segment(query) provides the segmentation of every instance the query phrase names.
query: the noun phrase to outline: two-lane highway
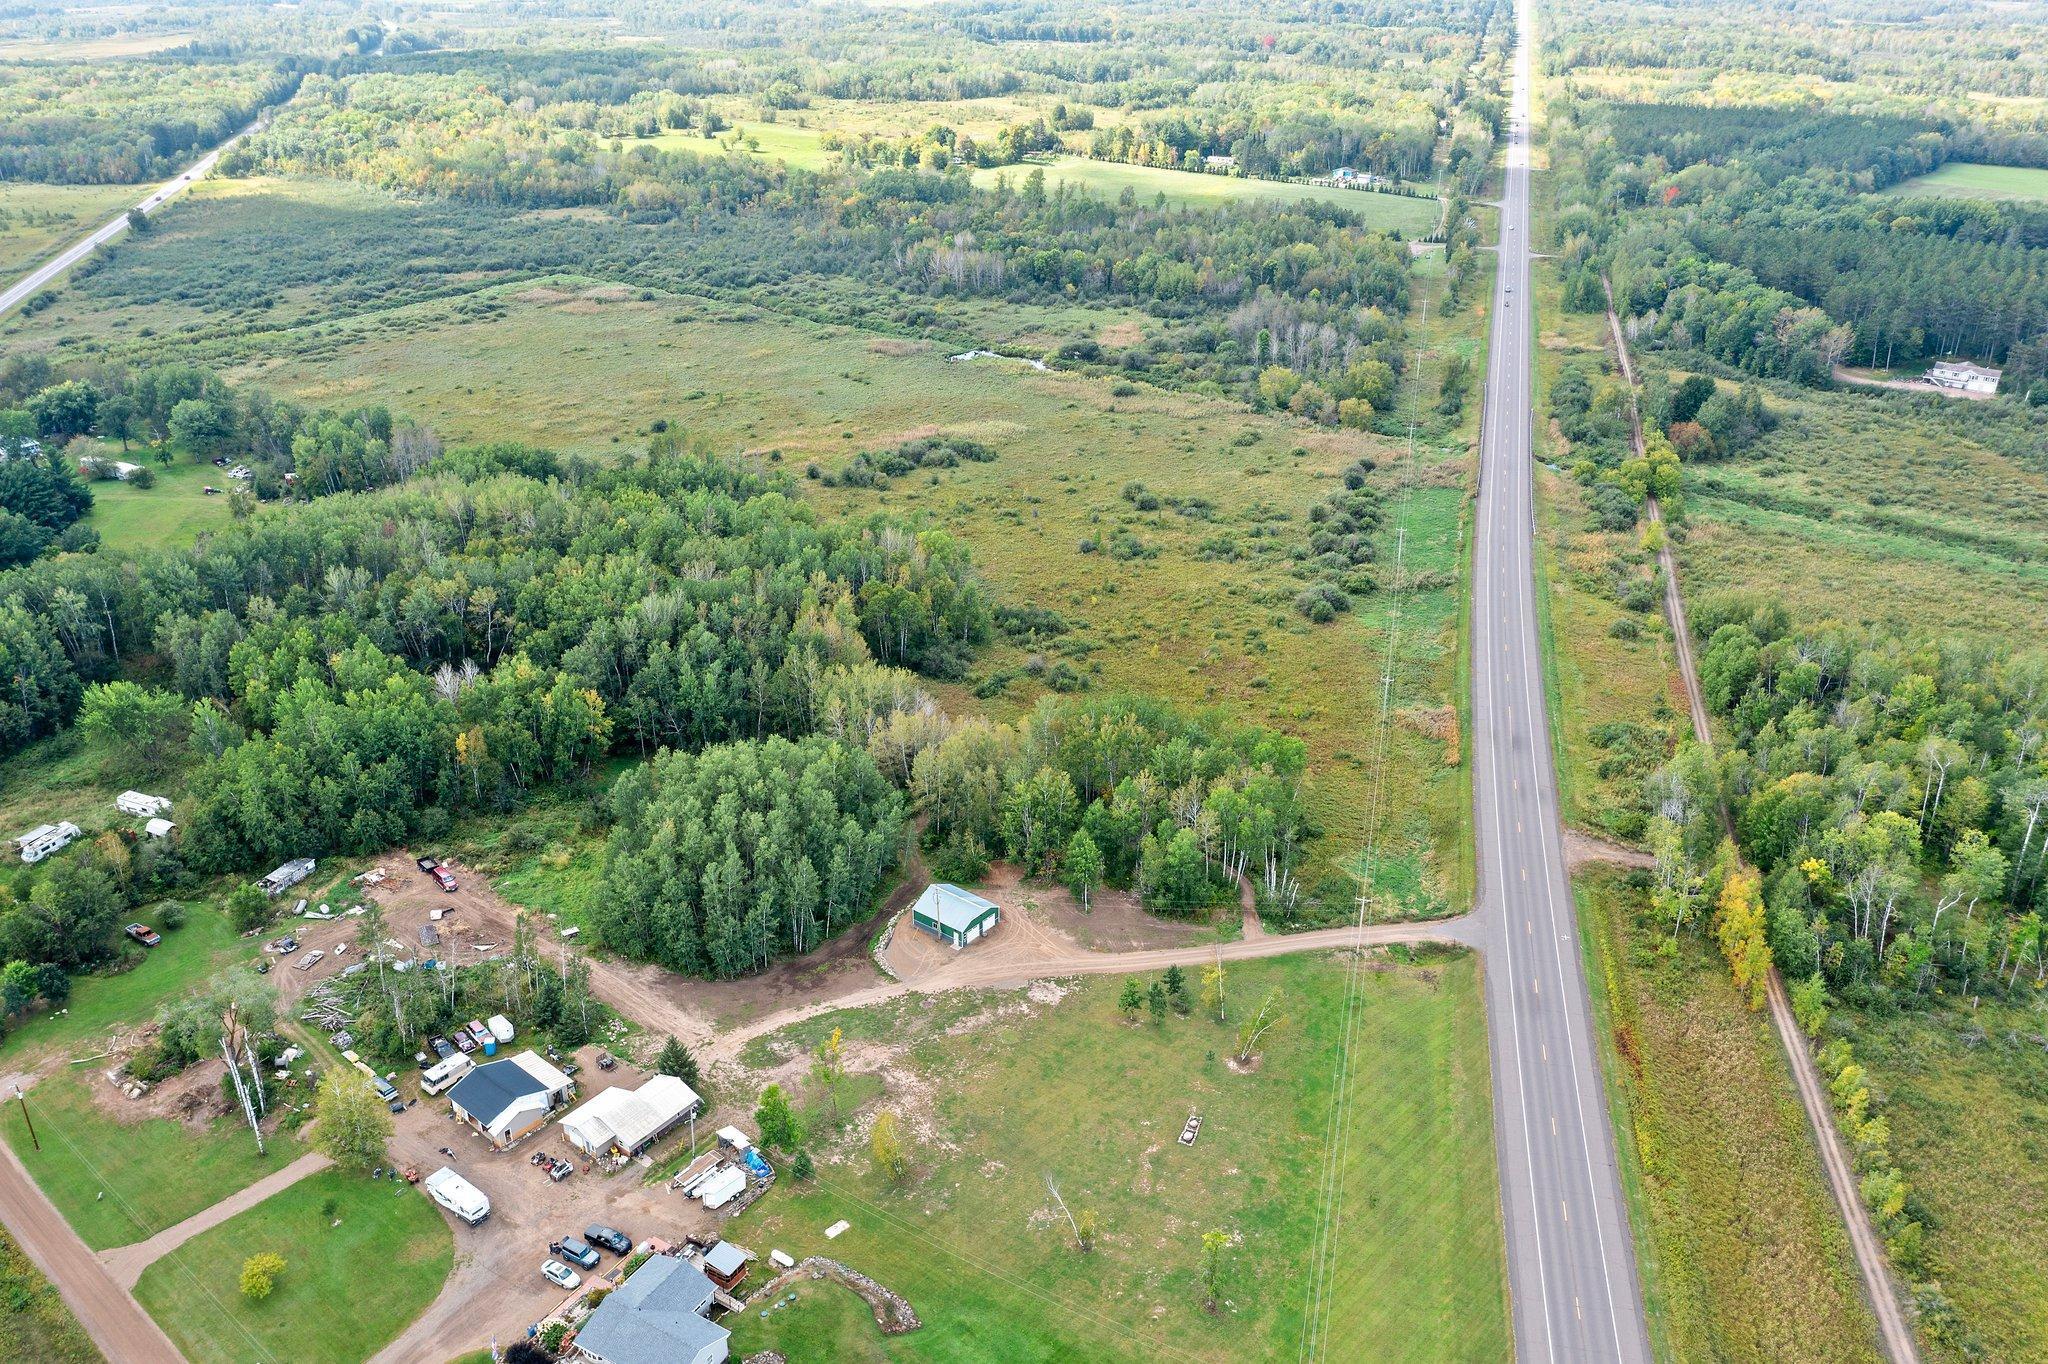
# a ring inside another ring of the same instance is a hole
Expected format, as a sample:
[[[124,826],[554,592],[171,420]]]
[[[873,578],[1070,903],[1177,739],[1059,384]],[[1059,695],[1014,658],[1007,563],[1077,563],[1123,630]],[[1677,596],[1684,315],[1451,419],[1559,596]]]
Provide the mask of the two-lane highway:
[[[257,125],[253,123],[230,137],[178,175],[153,189],[133,206],[61,252],[12,285],[0,291],[0,318],[5,316],[76,265],[98,247],[114,240],[129,229],[128,212],[139,211],[146,217],[154,214],[211,172],[222,153],[248,135]]]
[[[1534,1364],[1634,1364],[1650,1357],[1630,1230],[1620,1186],[1563,848],[1534,589],[1531,376],[1532,323],[1529,314],[1529,119],[1534,3],[1521,0],[1481,444],[1472,616],[1475,838],[1483,874],[1475,940],[1484,952],[1497,1138],[1517,1356]]]

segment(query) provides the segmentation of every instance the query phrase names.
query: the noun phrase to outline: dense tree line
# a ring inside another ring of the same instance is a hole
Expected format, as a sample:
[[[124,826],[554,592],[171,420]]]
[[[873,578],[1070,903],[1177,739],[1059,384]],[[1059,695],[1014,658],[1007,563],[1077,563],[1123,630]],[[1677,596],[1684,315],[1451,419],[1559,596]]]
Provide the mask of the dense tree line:
[[[171,176],[197,152],[215,144],[254,119],[260,111],[289,97],[299,82],[295,72],[261,63],[157,60],[110,63],[11,63],[0,67],[0,179],[68,183],[132,183]]]
[[[2026,392],[2034,347],[2048,332],[2048,251],[2040,213],[2024,206],[1984,206],[1872,197],[1870,192],[1940,165],[1955,145],[1948,127],[1898,117],[1690,105],[1627,105],[1565,100],[1555,126],[1565,210],[1559,219],[1569,307],[1602,307],[1599,272],[1611,275],[1617,305],[1647,343],[1700,352],[1736,370],[1825,386],[1839,362],[1902,365],[1942,355],[1968,354],[1996,363],[2018,353],[2022,375],[2008,392]]]
[[[1660,805],[1683,861],[1698,872],[1718,834],[1710,802],[1725,794],[1733,803],[1742,851],[1760,869],[1769,947],[1776,962],[1795,979],[1818,973],[1832,991],[1859,1007],[1927,1003],[1939,988],[1967,995],[2033,990],[2047,969],[2048,769],[2048,659],[2001,645],[1914,640],[1892,630],[1793,624],[1774,602],[1724,596],[1702,603],[1693,620],[1706,641],[1700,660],[1701,684],[1710,707],[1727,718],[1737,747],[1723,763],[1691,750],[1660,778]]]
[[[698,753],[665,751],[619,778],[608,799],[614,824],[604,859],[605,894],[592,907],[593,926],[605,947],[691,974],[730,976],[761,969],[779,954],[803,954],[866,913],[894,861],[902,823],[901,801],[864,750],[817,736],[794,742],[777,737],[710,747]]]

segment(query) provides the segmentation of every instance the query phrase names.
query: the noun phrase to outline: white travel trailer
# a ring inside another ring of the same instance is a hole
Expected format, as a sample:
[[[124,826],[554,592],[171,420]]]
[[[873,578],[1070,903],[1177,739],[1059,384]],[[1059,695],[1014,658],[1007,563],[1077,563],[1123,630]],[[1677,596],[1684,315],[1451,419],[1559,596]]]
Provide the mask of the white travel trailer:
[[[41,825],[14,840],[24,863],[35,863],[80,837],[82,832],[78,826],[68,821]]]

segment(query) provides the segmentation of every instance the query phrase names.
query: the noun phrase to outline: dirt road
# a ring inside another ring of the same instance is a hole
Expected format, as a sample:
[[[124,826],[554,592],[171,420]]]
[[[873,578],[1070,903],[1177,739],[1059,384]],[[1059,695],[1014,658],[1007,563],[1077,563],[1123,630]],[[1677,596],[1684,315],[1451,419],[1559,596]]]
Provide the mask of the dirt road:
[[[11,1150],[0,1142],[0,1219],[28,1257],[54,1284],[74,1315],[107,1359],[122,1364],[184,1364],[181,1353],[122,1285],[115,1281],[30,1178]]]

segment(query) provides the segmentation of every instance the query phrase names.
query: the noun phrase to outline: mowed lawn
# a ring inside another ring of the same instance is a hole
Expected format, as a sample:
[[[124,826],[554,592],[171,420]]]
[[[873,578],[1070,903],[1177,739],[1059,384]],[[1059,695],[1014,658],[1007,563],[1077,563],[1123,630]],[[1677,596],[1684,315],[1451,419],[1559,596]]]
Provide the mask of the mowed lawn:
[[[182,1245],[146,1270],[135,1290],[138,1299],[190,1359],[255,1364],[359,1364],[392,1339],[435,1299],[453,1264],[453,1239],[446,1222],[428,1198],[410,1185],[328,1170],[306,1178]],[[248,1255],[273,1250],[287,1262],[268,1298],[253,1302],[238,1291],[240,1268]]]
[[[62,1014],[36,1012],[19,1021],[0,1045],[0,1066],[29,1053],[61,1050],[78,1056],[99,1050],[102,1032],[118,1025],[135,1025],[147,1020],[158,1006],[206,980],[236,958],[254,959],[255,951],[236,934],[223,913],[207,904],[187,903],[185,924],[175,930],[156,924],[163,940],[133,969],[116,974],[76,977],[73,992]],[[157,917],[143,909],[143,917]]]
[[[2031,200],[2048,201],[2048,169],[1994,165],[1951,161],[1931,173],[1904,181],[1887,189],[1887,195],[1921,197],[1928,196],[1996,200]]]
[[[1342,957],[1321,955],[1230,967],[1231,1009],[1242,1012],[1275,988],[1287,1020],[1265,1041],[1263,1063],[1248,1076],[1228,1068],[1232,1029],[1201,1016],[1126,1024],[1115,1008],[1120,979],[1087,980],[1056,1004],[995,1001],[996,1017],[964,1021],[941,999],[921,1026],[891,1017],[891,1054],[916,1077],[891,1074],[878,1107],[901,1109],[915,1170],[900,1186],[877,1173],[861,1139],[865,1113],[807,1186],[788,1179],[732,1229],[748,1245],[835,1256],[905,1295],[926,1323],[918,1332],[885,1338],[843,1289],[808,1286],[792,1307],[735,1318],[734,1355],[775,1347],[796,1364],[830,1361],[1248,1360],[1293,1357],[1303,1335],[1348,970]],[[1424,1361],[1505,1359],[1509,1352],[1484,1024],[1475,958],[1443,955],[1416,967],[1377,962],[1359,974],[1358,1025],[1327,1338],[1334,1357]],[[1081,1255],[1045,1190],[1050,1173],[1073,1211],[1089,1210],[1100,1220],[1095,1249]],[[1204,1310],[1201,1240],[1212,1229],[1228,1234],[1219,1311]],[[787,1034],[801,1048],[837,1022],[861,1036],[861,1020],[827,1017]],[[1176,1141],[1190,1110],[1205,1120],[1194,1148]],[[851,1229],[828,1242],[823,1229],[843,1218]]]
[[[1319,202],[1351,210],[1367,227],[1417,236],[1433,231],[1439,216],[1438,200],[1360,190],[1350,190],[1110,162],[1064,155],[1046,164],[1031,163],[976,170],[974,183],[987,188],[1003,177],[1015,188],[1034,170],[1043,170],[1048,188],[1067,185],[1107,198],[1116,198],[1128,187],[1143,203],[1162,193],[1172,203],[1204,208],[1247,202]]]
[[[59,1211],[90,1247],[103,1250],[145,1239],[290,1163],[304,1152],[299,1142],[281,1134],[266,1139],[267,1154],[259,1156],[245,1122],[224,1117],[203,1133],[164,1117],[123,1123],[96,1105],[87,1085],[108,1085],[98,1068],[87,1065],[43,1079],[28,1091],[28,1108],[41,1149],[36,1150],[19,1103],[8,1103],[0,1117],[0,1134]]]
[[[91,483],[95,503],[85,522],[99,532],[104,546],[115,549],[174,548],[190,545],[202,532],[219,529],[232,521],[229,496],[240,485],[229,479],[223,469],[181,455],[169,466],[158,463],[152,454],[138,450],[126,455],[128,461],[147,465],[155,474],[155,484],[147,489],[112,480]],[[217,495],[204,493],[206,485],[222,489]]]
[[[148,189],[132,185],[65,185],[28,182],[0,182],[0,284],[10,284],[65,247],[99,227],[141,199]]]
[[[710,139],[697,130],[679,130],[633,140],[632,145],[666,151],[679,150],[702,156],[719,156],[727,143],[739,150],[765,159],[778,161],[797,169],[822,170],[832,163],[837,153],[823,145],[821,130],[780,123],[742,122]]]

